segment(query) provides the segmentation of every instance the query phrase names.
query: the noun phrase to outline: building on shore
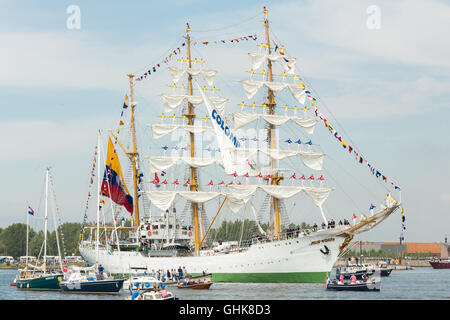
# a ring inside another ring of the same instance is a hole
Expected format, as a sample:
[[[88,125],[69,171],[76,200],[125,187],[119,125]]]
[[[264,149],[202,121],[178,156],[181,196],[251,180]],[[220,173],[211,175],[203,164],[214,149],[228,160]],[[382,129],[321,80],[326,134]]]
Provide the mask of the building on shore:
[[[447,242],[441,243],[437,242],[433,243],[423,243],[403,242],[402,244],[393,242],[372,242],[358,241],[353,244],[350,249],[354,252],[377,252],[381,251],[386,253],[388,256],[403,257],[417,254],[426,255],[430,257],[446,258],[449,257],[450,250],[450,246]]]

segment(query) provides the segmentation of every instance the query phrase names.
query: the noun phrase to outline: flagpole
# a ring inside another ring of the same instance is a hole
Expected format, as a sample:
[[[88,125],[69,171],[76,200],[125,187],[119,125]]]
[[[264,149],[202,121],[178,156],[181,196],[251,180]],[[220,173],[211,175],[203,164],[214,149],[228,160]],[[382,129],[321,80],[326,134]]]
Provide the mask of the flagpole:
[[[26,268],[28,265],[28,258],[29,252],[28,248],[29,240],[29,222],[28,203],[27,206],[26,210],[27,218],[27,228],[26,245]]]

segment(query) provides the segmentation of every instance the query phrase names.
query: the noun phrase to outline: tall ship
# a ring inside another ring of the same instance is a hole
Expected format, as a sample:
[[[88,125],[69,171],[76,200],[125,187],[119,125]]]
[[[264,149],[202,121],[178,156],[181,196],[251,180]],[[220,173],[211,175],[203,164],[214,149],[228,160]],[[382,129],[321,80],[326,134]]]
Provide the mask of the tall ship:
[[[249,79],[241,80],[245,99],[235,107],[240,111],[231,113],[232,121],[228,120],[226,106],[228,98],[220,96],[220,89],[213,86],[217,70],[202,68],[202,62],[191,56],[193,42],[189,25],[186,29],[185,40],[181,46],[187,56],[178,59],[179,65],[167,67],[172,79],[171,93],[161,93],[162,105],[161,123],[151,123],[152,142],[160,146],[151,148],[152,153],[142,161],[136,144],[134,86],[143,78],[130,74],[125,104],[130,114],[131,134],[131,147],[127,149],[114,133],[110,131],[105,161],[106,167],[102,176],[101,141],[99,136],[92,176],[97,176],[97,225],[85,226],[80,236],[79,252],[88,262],[102,265],[106,271],[114,274],[131,273],[137,270],[176,270],[181,266],[192,274],[212,273],[214,282],[323,282],[341,253],[356,235],[370,230],[394,213],[402,204],[390,193],[378,210],[352,223],[336,223],[328,218],[323,205],[335,188],[324,185],[322,173],[326,154],[310,141],[319,120],[316,106],[307,87],[295,73],[296,58],[287,55],[282,48],[271,41],[266,7],[264,10],[264,40],[256,46],[259,51],[249,53],[250,63]],[[245,225],[240,231],[241,237],[235,241],[211,237],[217,227],[215,223],[224,211],[231,212],[235,220],[251,217],[257,232],[244,238]],[[308,214],[322,220],[321,224],[302,228],[290,228],[288,216],[302,214],[309,205],[312,209]],[[110,223],[101,225],[102,210],[106,207],[106,201],[110,201],[112,210],[126,210],[132,220],[129,226],[121,225],[116,213]],[[119,160],[118,152],[123,152],[130,163],[133,189],[129,191]],[[289,130],[299,137],[296,148],[282,148],[283,133]],[[144,170],[152,180],[146,185],[142,178]],[[164,144],[171,133],[172,150]],[[122,239],[118,233],[128,231],[128,240]],[[205,147],[205,134],[213,141]],[[259,103],[253,102],[255,98],[261,98]],[[178,56],[183,52],[178,48]]]

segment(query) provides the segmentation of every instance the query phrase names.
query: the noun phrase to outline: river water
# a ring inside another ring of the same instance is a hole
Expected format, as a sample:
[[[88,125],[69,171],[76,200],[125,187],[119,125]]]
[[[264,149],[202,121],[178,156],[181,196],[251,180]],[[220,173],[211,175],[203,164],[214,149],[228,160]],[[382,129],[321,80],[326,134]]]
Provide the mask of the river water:
[[[393,270],[389,277],[382,277],[381,288],[380,292],[338,292],[325,290],[325,283],[307,284],[294,284],[290,283],[282,284],[229,283],[214,283],[209,290],[199,290],[179,289],[173,286],[167,289],[172,292],[181,300],[375,300],[450,300],[450,269],[439,270],[428,267],[421,267],[410,270]],[[0,270],[0,300],[124,300],[128,294],[128,290],[122,289],[119,295],[75,294],[56,292],[40,292],[22,291],[10,285],[17,274],[17,270]],[[125,281],[124,286],[128,287]]]

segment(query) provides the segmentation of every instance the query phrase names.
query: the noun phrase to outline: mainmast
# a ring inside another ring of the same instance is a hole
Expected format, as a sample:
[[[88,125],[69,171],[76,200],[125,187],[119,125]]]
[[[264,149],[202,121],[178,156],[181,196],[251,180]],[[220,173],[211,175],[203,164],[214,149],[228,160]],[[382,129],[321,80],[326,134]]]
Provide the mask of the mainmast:
[[[273,203],[275,223],[275,233],[279,241],[280,238],[280,231],[281,233],[280,225],[279,202],[278,198],[273,197]],[[272,185],[278,185],[279,181],[284,178],[282,176],[278,176],[277,167],[277,160],[271,158],[272,178]],[[267,18],[267,10],[264,6],[264,21],[266,37],[267,54],[271,54],[269,35],[269,22]],[[276,105],[274,98],[274,92],[268,87],[268,103],[267,103],[269,114],[272,115],[274,114],[274,109]],[[275,126],[271,123],[269,126],[269,133],[268,137],[270,145],[271,150],[276,148]],[[272,63],[270,59],[267,59],[268,63],[267,65],[269,77],[269,82],[273,82]]]
[[[133,151],[127,153],[132,163],[133,171],[134,198],[135,225],[136,228],[138,228],[140,223],[139,214],[138,196],[137,177],[136,165],[138,158],[138,154],[136,150],[136,144],[135,125],[134,110],[135,106],[133,103],[133,81],[134,75],[129,73],[130,96],[130,109],[131,119],[132,137]]]
[[[199,217],[198,212],[199,211],[198,204],[192,201],[192,217],[194,230],[195,244],[195,250],[197,254],[200,247],[199,221]],[[191,166],[190,167],[190,191],[198,191],[197,187],[196,174],[196,168]],[[188,101],[188,114],[184,115],[188,118],[188,124],[192,126],[194,125],[195,111],[192,103]],[[190,36],[189,32],[190,30],[189,24],[187,24],[186,31],[187,47],[188,63],[188,67],[191,68]],[[190,151],[191,159],[195,157],[194,133],[190,132]],[[192,76],[190,73],[188,76],[189,91],[189,95],[193,96]]]

